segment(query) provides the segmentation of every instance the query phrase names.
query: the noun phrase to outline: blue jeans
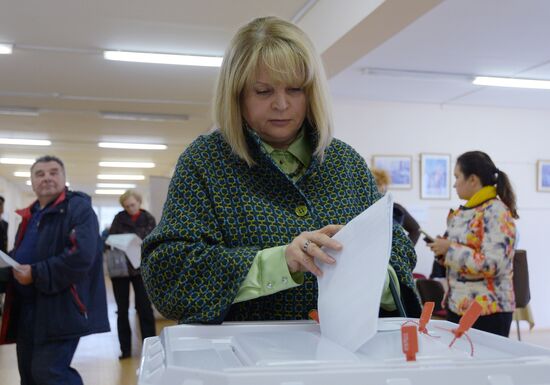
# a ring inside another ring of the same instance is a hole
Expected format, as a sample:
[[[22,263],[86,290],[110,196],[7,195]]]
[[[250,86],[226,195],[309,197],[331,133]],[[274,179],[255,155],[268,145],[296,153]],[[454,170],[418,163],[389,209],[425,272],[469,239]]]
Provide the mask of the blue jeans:
[[[36,321],[34,311],[34,304],[22,304],[19,318],[18,331],[16,345],[18,363],[18,367],[21,379],[21,385],[83,385],[83,382],[78,372],[74,369],[70,367],[71,362],[80,338],[66,339],[37,344],[34,340],[34,325]]]

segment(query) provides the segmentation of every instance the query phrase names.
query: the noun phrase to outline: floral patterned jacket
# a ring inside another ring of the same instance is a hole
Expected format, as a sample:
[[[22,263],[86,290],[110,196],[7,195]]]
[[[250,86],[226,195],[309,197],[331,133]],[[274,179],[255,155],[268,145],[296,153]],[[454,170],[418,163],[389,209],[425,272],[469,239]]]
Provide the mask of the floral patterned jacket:
[[[462,207],[450,213],[447,221],[448,239],[451,240],[451,245],[445,256],[445,264],[449,289],[446,300],[448,309],[457,314],[462,315],[474,299],[482,306],[482,315],[488,315],[501,312],[512,312],[515,308],[515,300],[513,288],[513,259],[516,230],[514,221],[508,207],[496,197],[486,201],[476,207],[468,208]]]

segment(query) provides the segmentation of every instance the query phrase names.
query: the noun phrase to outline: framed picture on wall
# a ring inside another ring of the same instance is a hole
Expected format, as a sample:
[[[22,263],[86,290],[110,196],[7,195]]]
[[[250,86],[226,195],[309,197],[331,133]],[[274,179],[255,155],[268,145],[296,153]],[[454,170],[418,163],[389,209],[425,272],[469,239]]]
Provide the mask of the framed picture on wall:
[[[412,156],[394,155],[374,155],[372,162],[373,166],[379,169],[383,169],[389,173],[392,182],[388,185],[389,188],[400,189],[408,189],[412,188]]]
[[[538,160],[537,165],[537,190],[544,192],[550,192],[550,160]]]
[[[450,154],[431,154],[425,153],[421,155],[420,161],[421,163],[420,169],[421,179],[421,188],[420,195],[421,199],[450,199],[451,191],[451,183],[450,170],[451,158]]]

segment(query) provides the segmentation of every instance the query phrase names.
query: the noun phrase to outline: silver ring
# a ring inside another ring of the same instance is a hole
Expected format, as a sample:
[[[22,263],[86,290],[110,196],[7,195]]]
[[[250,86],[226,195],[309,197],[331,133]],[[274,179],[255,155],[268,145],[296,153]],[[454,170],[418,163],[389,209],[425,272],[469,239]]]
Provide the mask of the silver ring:
[[[311,242],[311,240],[306,240],[306,241],[303,246],[304,253],[305,251],[307,254],[307,250]]]

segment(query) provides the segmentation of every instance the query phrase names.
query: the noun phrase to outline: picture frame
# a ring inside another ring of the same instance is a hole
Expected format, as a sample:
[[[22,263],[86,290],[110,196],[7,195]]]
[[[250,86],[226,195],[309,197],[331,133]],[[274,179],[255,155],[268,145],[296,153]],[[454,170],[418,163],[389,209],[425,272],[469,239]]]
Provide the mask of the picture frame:
[[[391,182],[387,187],[391,189],[412,189],[412,156],[400,155],[374,155],[372,158],[372,163],[373,167],[387,171],[391,177]]]
[[[445,154],[423,153],[420,157],[420,166],[421,182],[420,195],[421,199],[450,199],[451,195],[451,154]]]
[[[537,160],[537,191],[544,192],[550,192],[550,160]]]

